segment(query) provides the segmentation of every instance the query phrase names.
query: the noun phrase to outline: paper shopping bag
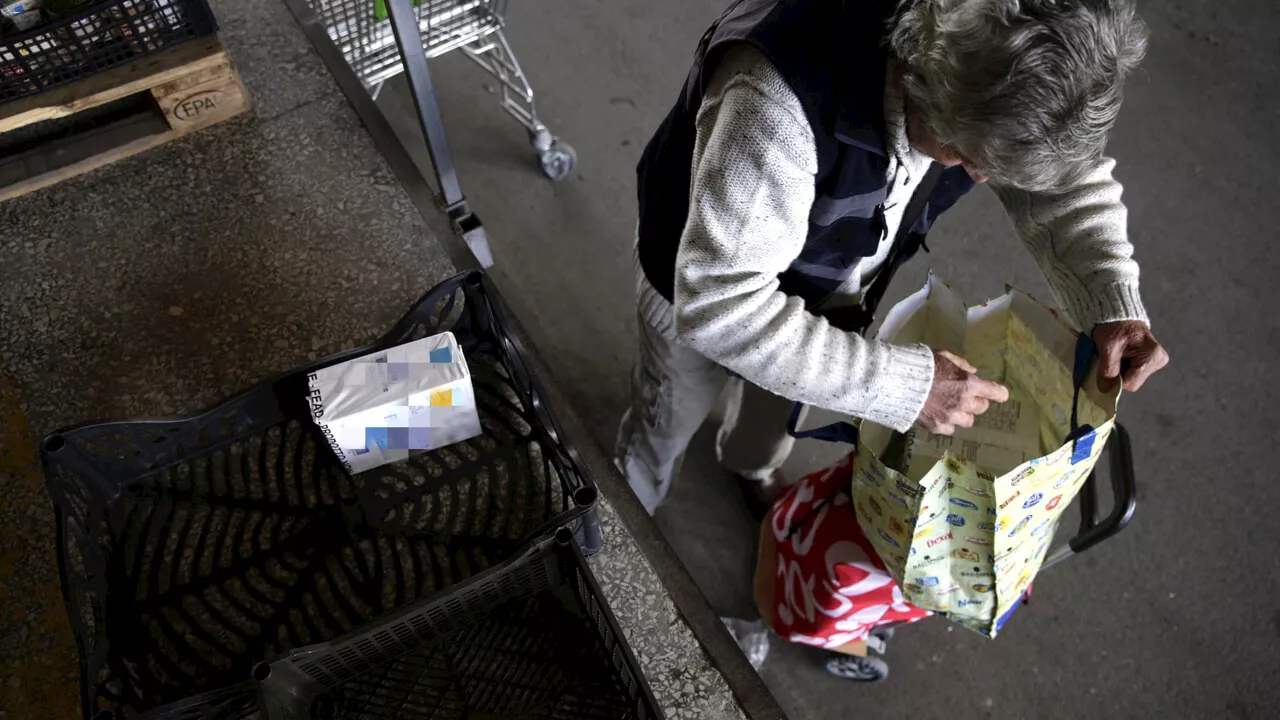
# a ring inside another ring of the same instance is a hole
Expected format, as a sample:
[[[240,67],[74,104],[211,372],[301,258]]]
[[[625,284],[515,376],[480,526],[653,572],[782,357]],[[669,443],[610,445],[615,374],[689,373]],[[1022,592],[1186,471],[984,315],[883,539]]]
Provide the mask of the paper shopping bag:
[[[953,437],[936,436],[918,428],[903,436],[869,422],[862,423],[854,466],[852,494],[858,523],[911,604],[934,611],[986,636],[994,637],[1016,607],[1039,570],[1061,517],[1091,472],[1114,425],[1119,390],[1104,394],[1097,387],[1091,342],[1027,294],[1015,291],[966,311],[956,293],[932,277],[924,289],[900,303],[886,316],[881,338],[899,344],[922,342],[933,348],[949,350],[969,360],[983,377],[1007,385],[1011,398],[976,419],[975,427],[958,429]]]

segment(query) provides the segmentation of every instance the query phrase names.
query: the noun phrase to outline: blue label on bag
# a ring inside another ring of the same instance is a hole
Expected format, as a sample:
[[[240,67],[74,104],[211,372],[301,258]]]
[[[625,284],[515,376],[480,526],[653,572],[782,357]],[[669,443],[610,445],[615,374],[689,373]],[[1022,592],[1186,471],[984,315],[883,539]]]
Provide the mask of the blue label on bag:
[[[1091,430],[1074,441],[1074,447],[1071,459],[1071,464],[1075,465],[1081,462],[1086,461],[1091,457],[1094,443],[1096,436],[1096,432]]]
[[[948,514],[947,518],[947,522],[956,527],[963,527],[966,523],[965,519],[961,516],[957,514]]]
[[[969,501],[958,498],[951,498],[950,503],[966,509],[977,510],[978,506],[974,503]]]

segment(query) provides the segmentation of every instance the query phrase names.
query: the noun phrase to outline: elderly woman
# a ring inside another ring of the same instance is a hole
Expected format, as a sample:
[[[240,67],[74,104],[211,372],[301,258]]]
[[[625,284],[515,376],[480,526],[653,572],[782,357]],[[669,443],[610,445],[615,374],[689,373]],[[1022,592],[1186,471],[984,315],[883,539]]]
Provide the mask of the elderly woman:
[[[792,447],[785,429],[793,402],[815,405],[903,430],[917,423],[932,432],[950,433],[1007,396],[1005,388],[977,377],[964,359],[923,346],[895,346],[862,338],[889,276],[921,247],[932,223],[976,184],[990,184],[1069,315],[1098,342],[1102,374],[1136,391],[1168,358],[1148,328],[1118,183],[1102,150],[1120,107],[1123,80],[1144,54],[1145,29],[1125,0],[739,0],[702,37],[686,85],[639,162],[638,286],[639,342],[629,409],[619,430],[618,461],[636,494],[652,513],[667,494],[685,448],[731,377],[740,388],[716,440],[721,463],[744,478],[770,483]]]

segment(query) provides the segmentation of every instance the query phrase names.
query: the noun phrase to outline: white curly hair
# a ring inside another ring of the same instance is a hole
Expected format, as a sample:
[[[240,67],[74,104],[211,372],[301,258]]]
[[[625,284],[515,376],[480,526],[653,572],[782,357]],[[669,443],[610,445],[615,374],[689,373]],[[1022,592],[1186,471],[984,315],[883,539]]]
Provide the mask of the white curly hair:
[[[996,182],[1031,190],[1054,190],[1070,184],[1101,155],[1121,105],[1123,80],[1137,66],[1145,52],[1147,33],[1130,0],[901,0],[889,28],[888,43],[895,58],[905,66],[904,90],[932,135],[964,156],[977,171]]]

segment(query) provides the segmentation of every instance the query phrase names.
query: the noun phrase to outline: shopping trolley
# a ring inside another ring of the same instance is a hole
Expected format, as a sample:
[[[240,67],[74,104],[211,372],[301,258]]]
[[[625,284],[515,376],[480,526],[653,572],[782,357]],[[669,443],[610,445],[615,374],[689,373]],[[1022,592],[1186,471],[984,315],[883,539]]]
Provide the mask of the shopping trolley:
[[[565,180],[576,166],[576,154],[569,145],[557,139],[538,118],[532,89],[503,32],[508,0],[398,0],[304,0],[361,84],[376,98],[386,81],[405,72],[434,168],[444,206],[453,224],[483,267],[493,263],[482,222],[469,209],[457,177],[426,60],[458,49],[498,81],[500,106],[527,130],[540,169],[553,181]]]
[[[571,147],[557,140],[537,117],[533,90],[510,47],[503,30],[508,0],[423,0],[408,10],[417,24],[426,58],[433,58],[458,49],[499,81],[500,105],[527,130],[541,168],[551,180],[561,181],[572,171],[577,159]],[[330,36],[356,73],[376,97],[384,83],[404,69],[396,43],[392,14],[408,3],[392,0],[312,0]],[[386,17],[378,10],[386,7]]]

